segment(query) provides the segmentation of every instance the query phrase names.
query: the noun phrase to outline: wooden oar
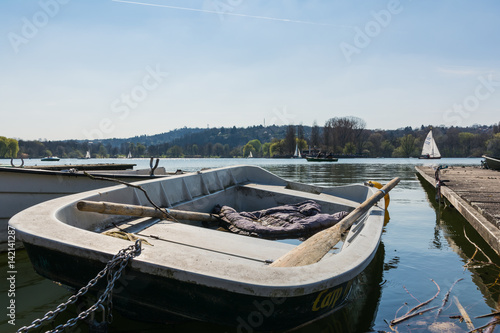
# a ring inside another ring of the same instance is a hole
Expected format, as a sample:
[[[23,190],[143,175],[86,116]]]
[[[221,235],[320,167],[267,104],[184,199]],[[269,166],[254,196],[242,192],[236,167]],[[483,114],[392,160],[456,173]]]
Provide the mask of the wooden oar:
[[[220,220],[212,214],[169,209],[167,210],[168,214],[155,208],[145,206],[121,204],[108,202],[102,202],[86,201],[82,200],[77,203],[77,208],[81,211],[97,212],[97,213],[118,215],[148,217],[153,217],[165,219],[171,216],[179,220],[192,220],[204,222],[217,222]]]
[[[344,218],[337,224],[314,235],[272,263],[270,266],[275,267],[290,267],[303,266],[315,263],[322,259],[340,240],[343,233],[349,229],[354,222],[372,206],[377,202],[399,183],[400,179],[396,177],[384,186]]]

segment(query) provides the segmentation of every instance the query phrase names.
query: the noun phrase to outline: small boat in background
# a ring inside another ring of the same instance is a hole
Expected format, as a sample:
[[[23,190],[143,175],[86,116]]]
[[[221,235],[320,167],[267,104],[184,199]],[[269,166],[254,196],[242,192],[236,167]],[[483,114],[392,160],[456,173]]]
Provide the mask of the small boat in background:
[[[495,157],[484,155],[481,157],[485,158],[485,163],[488,169],[496,170],[500,170],[500,157]]]
[[[324,153],[319,152],[316,156],[308,157],[306,158],[308,162],[337,162],[338,160],[338,158],[333,156],[331,153],[327,155]]]
[[[301,152],[300,151],[298,147],[298,145],[296,145],[296,148],[294,154],[292,158],[302,158]]]
[[[434,139],[433,138],[432,130],[430,130],[424,142],[422,150],[421,155],[418,159],[440,159],[441,155]]]
[[[338,158],[332,157],[308,157],[310,158],[306,158],[308,162],[337,162],[338,160]]]
[[[113,308],[134,320],[160,322],[164,323],[179,320],[193,320],[216,323],[237,327],[239,331],[263,331],[288,330],[322,318],[344,307],[359,276],[371,262],[377,252],[384,224],[385,207],[383,198],[377,205],[367,206],[367,212],[353,219],[354,224],[337,247],[316,263],[297,267],[279,267],[272,265],[298,245],[299,240],[278,241],[246,236],[217,230],[217,226],[191,220],[170,221],[163,218],[111,215],[79,210],[82,201],[100,204],[104,202],[128,205],[154,206],[137,187],[116,186],[58,198],[32,207],[14,216],[9,223],[24,244],[32,264],[38,274],[78,290],[94,277],[118,251],[133,245],[130,241],[110,236],[110,232],[122,232],[143,239],[141,254],[130,260],[121,277],[126,280],[119,293],[113,293]],[[233,166],[135,183],[147,192],[151,201],[162,207],[194,214],[211,213],[216,205],[229,206],[240,212],[266,209],[286,204],[297,204],[307,200],[313,200],[321,205],[321,214],[333,214],[340,211],[351,212],[379,191],[373,187],[361,184],[327,187],[311,185],[287,181],[257,166]],[[104,285],[98,284],[89,290],[94,295],[103,290]]]
[[[55,156],[47,156],[49,157],[45,157],[40,160],[43,161],[58,161],[61,159]]]

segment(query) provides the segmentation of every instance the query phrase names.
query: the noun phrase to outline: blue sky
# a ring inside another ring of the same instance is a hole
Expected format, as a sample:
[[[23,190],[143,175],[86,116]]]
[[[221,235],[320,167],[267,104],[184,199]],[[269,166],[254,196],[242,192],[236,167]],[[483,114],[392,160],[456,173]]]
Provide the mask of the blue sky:
[[[0,135],[24,139],[92,139],[155,134],[183,127],[243,127],[255,125],[285,124],[322,125],[331,117],[354,116],[363,119],[369,129],[390,129],[424,125],[469,126],[475,124],[491,125],[500,121],[500,26],[498,1],[346,1],[176,0],[101,1],[63,0],[2,0],[0,4],[0,74]]]

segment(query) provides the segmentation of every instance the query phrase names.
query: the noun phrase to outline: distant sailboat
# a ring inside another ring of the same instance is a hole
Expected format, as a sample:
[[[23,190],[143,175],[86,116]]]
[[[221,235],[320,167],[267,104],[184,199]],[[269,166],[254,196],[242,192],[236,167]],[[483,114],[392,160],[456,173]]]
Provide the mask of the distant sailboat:
[[[432,130],[430,130],[424,142],[421,155],[419,158],[422,159],[440,159],[441,155],[434,139],[433,138]]]
[[[129,154],[128,152],[127,158],[130,158],[128,159],[132,158],[132,155],[130,151],[129,150]]]
[[[296,149],[294,154],[293,157],[294,158],[302,158],[300,151],[298,148],[298,145],[296,145]]]
[[[90,151],[87,151],[86,154],[85,159],[90,159],[91,158]]]
[[[251,151],[250,152],[248,156],[248,158],[253,158],[253,155]]]

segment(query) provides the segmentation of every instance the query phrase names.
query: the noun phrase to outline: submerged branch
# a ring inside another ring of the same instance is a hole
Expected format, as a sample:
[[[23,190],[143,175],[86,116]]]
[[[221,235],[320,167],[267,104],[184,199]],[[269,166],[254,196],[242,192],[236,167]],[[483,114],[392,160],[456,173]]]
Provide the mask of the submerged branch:
[[[436,306],[431,308],[429,308],[416,312],[415,311],[424,306],[428,304],[432,301],[438,296],[440,292],[440,288],[438,284],[432,279],[430,280],[436,285],[438,290],[436,294],[433,297],[426,301],[419,304],[411,309],[404,315],[391,321],[390,324],[393,325],[400,323],[403,321],[413,317],[435,309],[439,307]]]
[[[463,278],[459,278],[461,279],[456,280],[449,289],[447,293],[445,295],[443,299],[442,304],[438,311],[437,310],[436,319],[437,319],[440,314],[441,313],[449,298],[450,293],[453,288],[459,281],[463,280]]]
[[[469,329],[475,331],[474,326],[468,314],[461,304],[456,296],[454,296],[454,300],[461,314]]]
[[[392,326],[400,323],[403,321],[413,317],[435,309],[439,307],[438,306],[434,306],[436,307],[433,307],[421,310],[421,311],[409,314],[408,313],[405,315],[401,317],[395,319],[390,322]]]

